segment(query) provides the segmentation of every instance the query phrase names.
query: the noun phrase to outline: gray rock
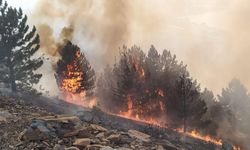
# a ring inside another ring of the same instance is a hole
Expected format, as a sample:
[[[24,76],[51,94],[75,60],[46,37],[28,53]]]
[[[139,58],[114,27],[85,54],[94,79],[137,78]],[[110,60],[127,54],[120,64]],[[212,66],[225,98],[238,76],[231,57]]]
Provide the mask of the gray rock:
[[[6,122],[10,119],[14,117],[14,116],[7,111],[1,111],[0,109],[0,122]]]
[[[120,138],[120,134],[116,134],[118,133],[114,134],[111,134],[107,139],[107,140],[114,141],[118,141]]]
[[[113,147],[106,146],[100,149],[101,150],[116,150],[112,148]]]
[[[149,142],[150,140],[150,135],[140,132],[136,130],[130,130],[129,129],[128,134],[130,137],[138,139],[145,142]]]
[[[165,150],[165,148],[163,146],[159,145],[156,147],[156,150]]]
[[[65,147],[61,145],[57,144],[56,144],[53,149],[54,150],[65,150]]]
[[[90,144],[91,140],[88,138],[79,138],[81,139],[76,139],[74,143],[72,144],[75,146],[85,147]]]
[[[170,142],[166,140],[164,140],[164,144],[162,144],[162,147],[168,150],[179,150],[179,148],[175,146],[175,145]]]
[[[230,142],[226,141],[224,141],[222,147],[223,150],[233,150],[233,146]]]
[[[36,141],[48,139],[53,135],[54,135],[54,133],[50,131],[47,127],[45,122],[41,121],[33,121],[31,125],[20,134],[20,139],[26,141]]]
[[[121,148],[117,148],[117,150],[133,150],[129,148],[119,147]]]
[[[79,148],[75,147],[72,146],[72,147],[65,148],[65,150],[81,150]]]

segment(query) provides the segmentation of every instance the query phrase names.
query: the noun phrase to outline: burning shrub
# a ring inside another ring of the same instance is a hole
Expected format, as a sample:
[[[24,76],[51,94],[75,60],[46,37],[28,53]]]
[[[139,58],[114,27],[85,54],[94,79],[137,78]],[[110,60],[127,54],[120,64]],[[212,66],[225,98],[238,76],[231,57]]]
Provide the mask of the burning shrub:
[[[59,89],[62,91],[66,100],[77,104],[84,105],[84,104],[83,100],[87,97],[92,96],[93,92],[93,89],[95,85],[95,73],[93,69],[83,53],[81,52],[79,47],[75,45],[74,46],[71,42],[67,42],[65,46],[59,51],[61,58],[57,63],[57,68],[55,76]]]

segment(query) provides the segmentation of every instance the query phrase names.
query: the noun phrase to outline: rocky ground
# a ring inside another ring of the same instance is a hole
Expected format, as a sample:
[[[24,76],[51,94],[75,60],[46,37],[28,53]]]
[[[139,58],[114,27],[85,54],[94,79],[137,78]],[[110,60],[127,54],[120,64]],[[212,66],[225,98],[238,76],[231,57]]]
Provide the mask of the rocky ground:
[[[92,150],[170,150],[180,150],[191,149],[193,150],[220,149],[220,148],[210,143],[201,143],[200,141],[192,140],[184,140],[177,134],[179,136],[173,136],[169,134],[159,137],[152,135],[148,133],[137,130],[137,128],[125,127],[116,128],[112,120],[116,120],[111,118],[111,122],[106,124],[102,124],[102,119],[99,118],[97,121],[93,119],[84,119],[80,116],[65,114],[64,115],[56,113],[59,111],[49,112],[47,110],[36,107],[32,104],[21,98],[15,97],[4,96],[0,93],[0,149],[7,150],[85,150],[83,149]],[[126,125],[126,122],[120,124]],[[125,120],[118,120],[120,122]]]

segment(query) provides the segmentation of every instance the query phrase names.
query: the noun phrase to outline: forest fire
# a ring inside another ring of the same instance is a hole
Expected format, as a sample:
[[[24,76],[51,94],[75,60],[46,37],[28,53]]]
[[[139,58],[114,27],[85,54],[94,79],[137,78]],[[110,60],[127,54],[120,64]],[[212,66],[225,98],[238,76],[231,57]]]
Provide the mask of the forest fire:
[[[114,115],[135,121],[141,122],[158,127],[170,129],[168,122],[165,118],[167,113],[167,98],[166,89],[160,87],[151,87],[149,83],[150,81],[146,80],[148,76],[146,68],[144,68],[140,61],[136,59],[131,59],[130,66],[131,71],[138,77],[136,83],[141,89],[135,89],[132,87],[126,92],[124,97],[119,97],[119,100],[123,99],[125,102],[125,109],[124,106],[124,102],[119,112],[115,113],[107,112],[110,114]],[[85,56],[81,53],[79,48],[69,43],[61,52],[62,59],[58,61],[58,65],[56,77],[59,87],[64,95],[64,99],[69,102],[78,105],[91,108],[97,104],[96,98],[92,96],[88,96],[89,94],[89,90],[93,90],[93,87],[88,87],[89,84],[86,84],[86,82],[93,81],[93,73],[91,73],[91,68],[89,64],[83,62],[87,62]],[[198,139],[218,145],[222,146],[224,142],[220,139],[214,138],[209,135],[201,135],[198,131],[194,130],[188,131],[184,133],[182,129],[172,129],[178,132],[189,136]],[[238,147],[234,147],[235,150],[239,149]]]
[[[248,77],[249,60],[246,53],[250,46],[248,42],[248,17],[250,8],[246,0],[230,0],[226,2],[208,2],[192,1],[184,3],[172,2],[136,1],[131,2],[124,0],[95,1],[81,0],[68,1],[64,0],[45,1],[39,0],[28,4],[12,0],[0,0],[0,126],[4,127],[0,131],[4,136],[0,138],[0,149],[69,149],[73,147],[77,149],[124,149],[192,149],[250,150],[250,130],[250,81]],[[70,40],[76,42],[79,46],[72,44]],[[22,133],[19,128],[25,129]]]

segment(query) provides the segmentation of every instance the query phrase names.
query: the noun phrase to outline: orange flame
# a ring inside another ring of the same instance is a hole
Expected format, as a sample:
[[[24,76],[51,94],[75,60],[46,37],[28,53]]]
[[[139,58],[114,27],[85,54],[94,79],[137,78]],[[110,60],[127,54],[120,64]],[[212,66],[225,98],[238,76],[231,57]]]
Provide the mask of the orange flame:
[[[140,79],[144,79],[145,75],[145,72],[142,66],[139,65],[138,61],[134,60],[133,61],[133,66],[134,68],[139,74]]]
[[[208,135],[202,136],[204,135],[201,135],[198,131],[194,130],[190,132],[185,133],[188,135],[201,140],[208,142],[213,143],[217,145],[222,145],[223,144],[221,139],[216,139]]]
[[[158,88],[158,92],[157,92],[159,96],[164,97],[165,96],[163,90],[159,89]]]
[[[133,101],[132,96],[133,95],[129,94],[127,96],[127,111],[125,112],[119,111],[121,112],[117,115],[125,118],[137,121],[139,121],[150,124],[158,126],[163,126],[163,122],[161,122],[154,118],[153,117],[143,116],[140,114],[143,112],[142,108],[140,108],[133,106]],[[164,108],[164,103],[161,101],[158,102],[160,103],[156,103],[151,105],[149,104],[147,107],[148,110],[154,109],[155,107],[159,106],[161,111],[162,111],[166,108]]]
[[[233,146],[233,150],[240,150],[242,149],[238,146]]]
[[[115,115],[126,118],[132,120],[141,122],[157,126],[163,128],[168,128],[166,122],[162,122],[156,119],[157,118],[141,116],[137,113],[135,113],[139,110],[135,111],[136,109],[135,107],[134,109],[132,95],[130,94],[128,94],[127,98],[127,102],[128,110],[125,112],[121,112],[117,115],[118,114],[112,114]],[[179,128],[174,130],[180,133],[185,134],[194,138],[198,139],[215,144],[221,146],[222,146],[223,142],[222,139],[215,138],[209,135],[203,135],[198,132],[199,131],[193,130],[189,132],[183,133],[183,128]],[[164,108],[164,103],[161,101],[159,101],[159,105],[161,110],[163,111],[165,107]],[[237,146],[234,146],[234,150],[240,150],[241,148]],[[142,110],[141,110],[139,111],[144,111]]]

